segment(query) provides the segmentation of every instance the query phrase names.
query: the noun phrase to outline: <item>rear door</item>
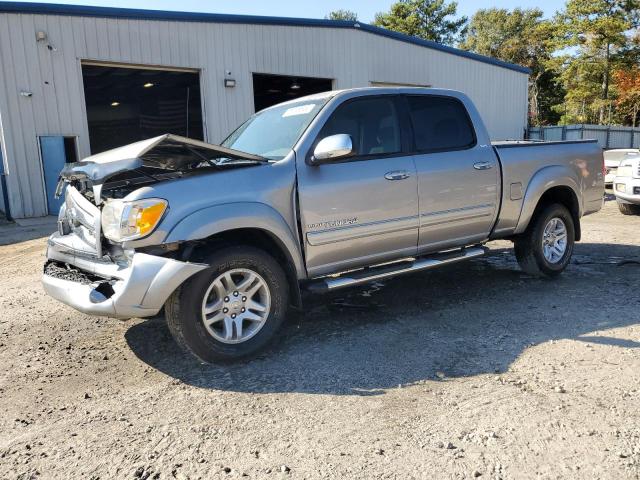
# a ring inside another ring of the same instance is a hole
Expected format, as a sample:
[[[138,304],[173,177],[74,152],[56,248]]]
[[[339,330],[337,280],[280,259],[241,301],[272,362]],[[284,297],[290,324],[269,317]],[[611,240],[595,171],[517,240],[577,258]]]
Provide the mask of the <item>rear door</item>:
[[[323,138],[336,134],[349,134],[356,153],[349,158],[314,166],[309,165],[302,160],[298,162],[298,177],[300,212],[308,273],[311,277],[415,254],[418,234],[417,181],[415,166],[411,155],[407,150],[407,138],[401,128],[397,96],[385,95],[373,97],[359,97],[345,101],[331,115],[315,140],[313,147]]]
[[[472,122],[463,103],[455,97],[431,95],[406,95],[407,108],[414,134],[415,161],[418,177],[418,186],[420,221],[418,251],[423,252],[455,247],[481,241],[487,238],[497,215],[500,174],[497,159],[490,145],[479,144]]]

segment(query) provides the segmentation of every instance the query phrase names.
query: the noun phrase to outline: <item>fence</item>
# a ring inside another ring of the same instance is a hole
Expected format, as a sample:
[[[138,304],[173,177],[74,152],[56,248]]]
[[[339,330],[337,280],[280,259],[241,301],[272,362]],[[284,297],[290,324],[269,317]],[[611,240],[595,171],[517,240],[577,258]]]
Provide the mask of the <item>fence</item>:
[[[535,127],[530,127],[528,131],[528,138],[532,140],[558,141],[565,140],[596,139],[603,149],[626,148],[640,148],[640,128],[625,127],[621,126],[591,125],[579,124],[577,125]]]

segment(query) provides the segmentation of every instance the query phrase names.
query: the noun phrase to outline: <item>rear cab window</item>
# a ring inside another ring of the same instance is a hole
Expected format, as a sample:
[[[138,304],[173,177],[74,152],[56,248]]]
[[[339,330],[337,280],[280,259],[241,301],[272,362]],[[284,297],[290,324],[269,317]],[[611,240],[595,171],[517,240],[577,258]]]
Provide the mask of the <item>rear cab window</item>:
[[[413,128],[415,149],[422,153],[461,150],[472,148],[476,143],[476,136],[472,123],[464,105],[456,98],[431,95],[408,95],[406,96],[411,123]]]

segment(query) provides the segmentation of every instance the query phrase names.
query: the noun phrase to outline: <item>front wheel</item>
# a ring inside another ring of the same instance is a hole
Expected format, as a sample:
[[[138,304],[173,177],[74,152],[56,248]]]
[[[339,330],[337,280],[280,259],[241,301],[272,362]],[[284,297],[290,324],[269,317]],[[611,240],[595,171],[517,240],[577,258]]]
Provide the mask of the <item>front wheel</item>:
[[[208,258],[209,268],[191,278],[169,298],[166,304],[166,317],[168,326],[174,338],[181,347],[202,361],[208,363],[234,360],[255,354],[269,342],[286,317],[289,301],[289,288],[285,274],[277,262],[262,250],[252,247],[239,246],[222,249]]]
[[[559,275],[569,263],[571,258],[575,241],[575,228],[573,218],[567,208],[559,204],[553,204],[544,208],[536,215],[527,229],[520,237],[515,240],[515,252],[517,260],[522,270],[531,275],[553,277]]]

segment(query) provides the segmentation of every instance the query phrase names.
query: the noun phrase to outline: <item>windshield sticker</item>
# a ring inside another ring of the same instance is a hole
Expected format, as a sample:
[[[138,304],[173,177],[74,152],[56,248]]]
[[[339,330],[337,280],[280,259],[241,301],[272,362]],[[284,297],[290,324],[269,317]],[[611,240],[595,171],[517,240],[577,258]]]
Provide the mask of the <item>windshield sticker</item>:
[[[283,113],[281,117],[287,117],[307,114],[311,112],[315,106],[315,104],[307,104],[299,106],[290,108]]]

